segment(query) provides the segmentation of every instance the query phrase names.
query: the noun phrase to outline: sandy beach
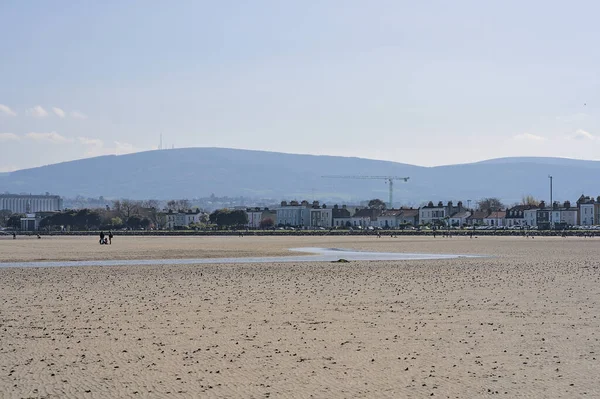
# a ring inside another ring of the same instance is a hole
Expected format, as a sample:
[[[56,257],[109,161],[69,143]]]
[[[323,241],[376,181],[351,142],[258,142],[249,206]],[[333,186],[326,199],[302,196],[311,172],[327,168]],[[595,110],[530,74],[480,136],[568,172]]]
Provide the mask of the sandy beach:
[[[292,247],[344,248],[376,251],[490,255],[486,258],[415,261],[365,261],[342,264],[315,263],[29,268],[0,268],[0,398],[107,398],[111,397],[238,398],[416,398],[431,397],[454,398],[504,397],[553,398],[600,397],[600,239],[496,237],[481,238],[377,237],[116,237],[112,246],[98,246],[95,237],[0,238],[0,262],[52,260],[149,259],[289,255]]]

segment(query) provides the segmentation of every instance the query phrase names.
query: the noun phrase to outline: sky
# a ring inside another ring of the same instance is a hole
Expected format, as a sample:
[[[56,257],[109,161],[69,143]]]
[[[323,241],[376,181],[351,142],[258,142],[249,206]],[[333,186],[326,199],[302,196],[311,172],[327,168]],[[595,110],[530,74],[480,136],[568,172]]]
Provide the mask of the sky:
[[[161,133],[164,147],[221,147],[372,158],[428,166],[469,162],[508,156],[550,156],[600,160],[600,51],[599,1],[421,1],[383,0],[222,1],[176,0],[36,1],[4,0],[0,4],[0,172],[4,172],[104,154],[122,154],[159,148]]]

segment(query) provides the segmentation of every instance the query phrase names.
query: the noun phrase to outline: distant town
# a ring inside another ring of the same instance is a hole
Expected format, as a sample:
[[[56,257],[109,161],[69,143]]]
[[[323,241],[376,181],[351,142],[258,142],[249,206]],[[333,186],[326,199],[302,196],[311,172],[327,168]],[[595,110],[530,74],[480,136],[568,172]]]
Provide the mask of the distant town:
[[[529,196],[523,197],[522,203],[507,206],[496,198],[486,198],[476,201],[431,201],[419,207],[406,207],[390,208],[383,200],[375,199],[357,205],[320,203],[319,201],[293,200],[258,206],[237,206],[231,198],[229,206],[208,211],[189,200],[146,201],[93,199],[66,200],[57,195],[46,195],[0,194],[0,226],[3,230],[56,232],[65,231],[122,230],[177,230],[258,229],[352,229],[360,230],[397,229],[495,229],[560,230],[577,228],[600,229],[600,197],[582,196],[575,201],[554,202],[549,204]],[[212,203],[228,201],[212,196]]]

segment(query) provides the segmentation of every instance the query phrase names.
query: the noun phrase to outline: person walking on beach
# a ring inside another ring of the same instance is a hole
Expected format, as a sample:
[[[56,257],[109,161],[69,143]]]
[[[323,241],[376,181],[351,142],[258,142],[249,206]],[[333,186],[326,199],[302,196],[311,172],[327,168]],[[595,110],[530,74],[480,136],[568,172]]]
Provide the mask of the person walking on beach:
[[[100,241],[99,241],[101,245],[104,244],[104,239],[105,235],[103,231],[101,231],[100,234]]]
[[[109,241],[109,245],[113,244],[112,243],[113,234],[112,231],[109,231],[108,235]]]

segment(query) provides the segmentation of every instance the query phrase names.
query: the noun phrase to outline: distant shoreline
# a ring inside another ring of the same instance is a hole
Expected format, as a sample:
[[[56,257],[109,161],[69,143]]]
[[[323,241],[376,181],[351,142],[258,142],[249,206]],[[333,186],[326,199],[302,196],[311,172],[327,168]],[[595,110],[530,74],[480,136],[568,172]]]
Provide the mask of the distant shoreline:
[[[448,230],[424,231],[396,230],[359,231],[337,230],[328,231],[316,230],[249,230],[213,231],[178,231],[113,231],[114,236],[232,236],[350,236],[372,236],[377,237],[378,233],[381,237],[390,236],[431,236],[442,237],[448,235]],[[564,234],[568,236],[589,236],[600,237],[600,230],[581,230],[533,230],[529,231],[521,230],[450,230],[449,235],[453,237],[470,236],[493,236],[560,236]],[[97,231],[53,232],[17,232],[17,236],[61,236],[95,236],[101,233]],[[5,238],[12,236],[12,232],[6,232]]]

